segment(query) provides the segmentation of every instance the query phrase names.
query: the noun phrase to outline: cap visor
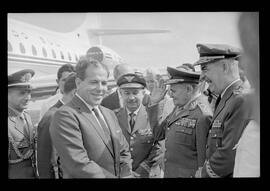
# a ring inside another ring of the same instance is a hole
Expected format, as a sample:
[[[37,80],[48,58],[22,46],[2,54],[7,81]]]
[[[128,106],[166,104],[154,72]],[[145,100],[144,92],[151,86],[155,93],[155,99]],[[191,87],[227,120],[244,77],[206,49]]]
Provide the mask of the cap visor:
[[[136,83],[128,83],[120,85],[120,88],[144,88],[144,86],[140,84]]]

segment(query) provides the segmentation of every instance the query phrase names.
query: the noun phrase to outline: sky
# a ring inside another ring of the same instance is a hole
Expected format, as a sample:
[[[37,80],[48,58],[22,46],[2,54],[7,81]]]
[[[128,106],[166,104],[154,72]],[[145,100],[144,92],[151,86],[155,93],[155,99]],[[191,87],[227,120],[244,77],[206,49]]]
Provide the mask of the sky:
[[[119,29],[162,29],[169,30],[169,33],[151,34],[122,35],[112,36],[106,36],[102,37],[102,44],[110,48],[119,54],[128,63],[135,67],[145,69],[150,67],[163,68],[170,66],[174,67],[186,63],[195,63],[199,57],[196,47],[196,43],[216,43],[227,44],[241,48],[241,45],[238,32],[238,20],[240,13],[236,12],[150,12],[138,13],[140,12],[118,13],[113,13],[59,13],[9,14],[9,18],[13,18],[51,30],[65,33],[74,31],[83,24],[87,18],[91,24],[93,17],[98,23],[97,27]],[[90,28],[94,26],[89,26]]]

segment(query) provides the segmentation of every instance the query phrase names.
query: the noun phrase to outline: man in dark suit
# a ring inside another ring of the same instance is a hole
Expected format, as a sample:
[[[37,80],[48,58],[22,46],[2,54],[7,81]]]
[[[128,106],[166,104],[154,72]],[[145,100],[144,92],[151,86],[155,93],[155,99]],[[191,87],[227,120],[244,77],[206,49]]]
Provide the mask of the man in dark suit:
[[[151,173],[151,177],[160,177],[161,172],[159,166],[153,166],[152,159],[152,152],[155,148],[153,146],[153,134],[149,122],[145,108],[142,104],[142,100],[144,96],[146,84],[145,79],[141,76],[134,74],[125,74],[118,79],[117,84],[119,86],[121,95],[123,100],[124,107],[117,110],[115,110],[116,115],[123,133],[129,145],[131,156],[133,160],[132,165],[132,170],[136,172],[141,178],[149,178]]]
[[[103,64],[95,60],[93,60],[85,56],[80,59],[76,66],[76,83],[77,91],[73,99],[68,103],[57,110],[50,127],[50,134],[54,145],[60,158],[61,169],[63,170],[63,178],[110,178],[133,177],[131,169],[131,157],[128,144],[123,135],[117,119],[114,112],[100,105],[101,101],[107,90],[107,84],[109,73],[108,68]]]
[[[197,171],[196,177],[232,177],[235,157],[235,147],[245,127],[249,121],[251,116],[251,105],[248,100],[239,75],[238,63],[238,59],[241,53],[240,49],[228,45],[220,44],[197,44],[198,51],[200,55],[200,59],[194,65],[201,65],[202,75],[212,88],[215,93],[219,95],[216,101],[215,108],[208,137],[208,140],[206,154],[206,160],[202,168]]]
[[[41,120],[38,125],[37,132],[38,130],[37,149],[37,163],[39,174],[39,178],[55,178],[57,179],[62,177],[61,171],[59,165],[59,158],[52,144],[51,139],[49,132],[49,128],[53,117],[57,109],[59,108],[66,103],[68,103],[74,97],[76,90],[75,78],[76,78],[75,73],[71,73],[67,78],[62,80],[66,83],[64,83],[63,91],[63,95],[62,99],[61,99],[47,111]]]
[[[12,179],[17,178],[33,178],[37,177],[36,164],[35,155],[36,157],[36,131],[32,123],[30,115],[24,110],[27,109],[29,102],[31,98],[31,91],[32,87],[30,81],[30,80],[35,73],[32,69],[26,69],[14,73],[8,76],[8,144],[8,177]]]
[[[155,88],[150,96],[150,101],[147,108],[151,125],[154,129],[155,144],[156,146],[158,142],[165,141],[165,147],[166,151],[164,155],[164,163],[165,169],[164,174],[164,178],[187,178],[195,176],[195,173],[198,168],[203,166],[205,159],[205,155],[207,136],[211,120],[212,114],[209,104],[205,96],[200,93],[199,84],[200,73],[195,72],[186,66],[180,66],[176,68],[167,67],[170,78],[167,82],[170,86],[170,95],[173,99],[175,107],[171,114],[166,119],[162,121],[161,120],[159,108],[159,104],[166,92],[165,86],[161,84]]]
[[[116,110],[122,107],[123,107],[123,100],[122,100],[120,92],[118,87],[116,87],[114,91],[103,99],[101,103],[101,105],[108,108],[112,110]],[[114,79],[116,83],[118,79],[118,78],[125,74],[130,73],[134,73],[134,71],[132,67],[130,65],[126,64],[120,64],[116,65],[113,71]]]

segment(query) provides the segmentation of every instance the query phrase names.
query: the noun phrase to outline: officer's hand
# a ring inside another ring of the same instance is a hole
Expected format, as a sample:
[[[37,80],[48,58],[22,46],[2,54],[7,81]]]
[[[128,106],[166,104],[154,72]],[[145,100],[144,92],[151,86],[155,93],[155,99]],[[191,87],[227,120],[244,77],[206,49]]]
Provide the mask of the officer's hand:
[[[153,158],[151,161],[152,166],[156,166],[162,163],[162,162],[164,158],[164,153],[163,152],[158,154],[154,157]]]
[[[202,176],[201,175],[202,167],[198,167],[200,168],[196,171],[195,176],[195,178],[201,178]]]
[[[155,104],[159,102],[163,99],[167,92],[166,85],[165,86],[165,82],[162,78],[157,81],[155,81],[153,90],[150,95],[150,100],[151,104]]]

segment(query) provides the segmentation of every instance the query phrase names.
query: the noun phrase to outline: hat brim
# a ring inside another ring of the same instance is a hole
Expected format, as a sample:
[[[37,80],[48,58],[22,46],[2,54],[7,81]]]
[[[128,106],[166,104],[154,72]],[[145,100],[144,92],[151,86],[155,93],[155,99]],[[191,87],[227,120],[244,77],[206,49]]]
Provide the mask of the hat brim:
[[[31,84],[27,83],[15,83],[17,84],[12,84],[8,85],[8,88],[20,88],[29,89],[33,89],[33,86]]]
[[[141,89],[145,87],[141,84],[137,83],[128,83],[120,85],[121,90],[122,89],[130,88],[134,88]]]

